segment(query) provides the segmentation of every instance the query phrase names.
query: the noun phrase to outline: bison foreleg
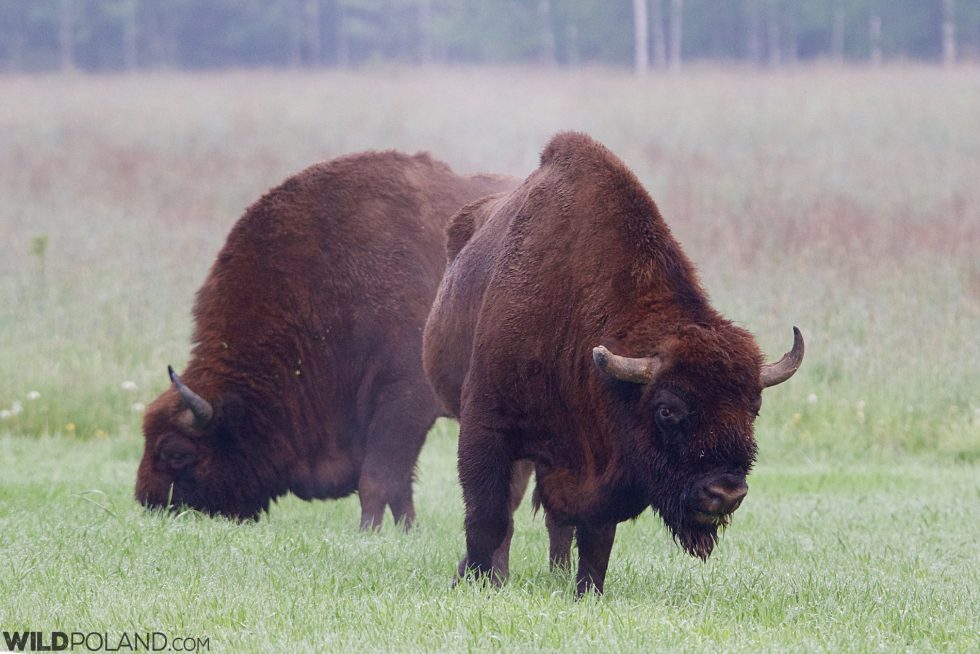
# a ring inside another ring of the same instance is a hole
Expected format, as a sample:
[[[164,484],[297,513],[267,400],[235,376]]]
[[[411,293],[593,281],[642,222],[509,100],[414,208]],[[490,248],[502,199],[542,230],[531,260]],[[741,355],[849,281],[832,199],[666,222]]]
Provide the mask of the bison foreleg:
[[[416,517],[411,493],[415,466],[427,432],[435,420],[437,413],[435,401],[423,380],[411,380],[392,386],[378,397],[376,411],[369,424],[365,447],[365,455],[357,487],[361,503],[361,527],[365,529],[380,529],[386,506],[390,506],[395,522],[409,530]]]
[[[578,525],[575,530],[579,554],[579,563],[577,577],[577,594],[581,596],[590,591],[602,594],[609,558],[615,535],[616,527],[614,522],[610,525]]]
[[[575,530],[573,526],[558,524],[545,509],[545,522],[549,537],[549,562],[551,570],[564,572],[571,570],[571,545]]]
[[[512,517],[511,500],[512,495],[513,463],[502,434],[485,428],[471,426],[464,416],[461,425],[459,443],[458,465],[465,506],[466,557],[460,564],[460,572],[473,571],[479,576],[490,575],[492,583],[499,585],[503,580],[499,570],[494,567],[494,554],[505,542]]]
[[[533,461],[528,460],[519,460],[513,464],[512,471],[509,502],[509,519],[505,538],[495,551],[492,558],[492,566],[501,579],[505,580],[509,574],[509,551],[514,529],[514,522],[513,517],[516,510],[520,505],[526,492],[530,477],[534,469]]]
[[[360,528],[367,530],[379,530],[382,524],[386,505],[385,501],[386,487],[371,474],[366,475],[362,472],[358,485],[358,491],[361,507],[361,513]]]

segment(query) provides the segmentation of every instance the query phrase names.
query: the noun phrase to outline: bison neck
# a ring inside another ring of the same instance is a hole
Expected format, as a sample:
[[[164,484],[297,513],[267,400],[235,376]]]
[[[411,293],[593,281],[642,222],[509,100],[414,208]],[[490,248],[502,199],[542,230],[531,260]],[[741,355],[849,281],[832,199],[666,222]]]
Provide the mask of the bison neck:
[[[355,385],[350,398],[327,392],[324,383],[317,383],[318,372],[312,356],[300,366],[273,366],[257,357],[252,358],[254,366],[222,365],[222,359],[213,355],[206,357],[207,367],[192,360],[185,376],[191,386],[202,389],[200,394],[214,403],[230,448],[247,455],[251,467],[267,471],[263,483],[273,498],[291,491],[303,499],[323,499],[345,497],[356,489],[357,474],[363,457],[363,434],[365,430],[359,415],[349,409],[359,404],[356,395],[370,392]],[[370,379],[367,375],[360,385],[370,384]]]
[[[546,464],[536,466],[538,495],[550,517],[560,524],[597,524],[616,523],[635,518],[649,506],[645,493],[634,484],[613,482],[614,475],[594,475],[567,468],[553,468]]]

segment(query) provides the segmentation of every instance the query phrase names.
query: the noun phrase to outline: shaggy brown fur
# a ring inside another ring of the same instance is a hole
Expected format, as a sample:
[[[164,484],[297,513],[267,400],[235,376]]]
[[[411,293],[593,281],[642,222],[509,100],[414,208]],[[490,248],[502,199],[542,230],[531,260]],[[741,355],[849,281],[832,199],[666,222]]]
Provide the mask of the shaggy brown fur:
[[[341,497],[359,492],[363,527],[379,527],[387,504],[397,521],[413,522],[412,476],[425,435],[439,411],[421,368],[421,332],[445,266],[445,223],[458,208],[482,195],[514,187],[516,181],[490,175],[460,176],[426,154],[408,155],[390,151],[356,154],[311,166],[265,194],[235,225],[196,298],[193,354],[181,381],[214,409],[206,426],[196,425],[187,400],[172,386],[149,407],[144,420],[145,450],[137,475],[136,497],[147,506],[186,505],[204,511],[242,518],[255,517],[275,498],[289,491],[304,499]]]
[[[746,490],[745,479],[756,454],[753,425],[761,400],[763,358],[752,336],[712,310],[693,268],[640,183],[616,156],[584,134],[567,133],[556,136],[543,151],[540,168],[513,192],[485,198],[460,210],[448,229],[450,262],[428,321],[424,339],[424,367],[446,409],[461,418],[458,468],[466,507],[466,556],[460,568],[503,577],[495,564],[512,531],[513,486],[520,486],[529,459],[537,476],[536,500],[546,509],[554,563],[567,564],[573,527],[579,551],[579,593],[593,588],[601,592],[616,525],[653,506],[687,552],[705,559]],[[616,354],[659,362],[660,370],[652,383],[636,383],[609,375],[599,345]]]

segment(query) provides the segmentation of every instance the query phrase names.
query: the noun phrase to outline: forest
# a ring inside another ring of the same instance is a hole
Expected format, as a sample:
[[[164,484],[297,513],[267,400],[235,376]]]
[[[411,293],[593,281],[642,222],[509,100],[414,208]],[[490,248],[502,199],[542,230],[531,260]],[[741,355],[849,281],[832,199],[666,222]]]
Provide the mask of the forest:
[[[592,66],[633,67],[638,73],[659,69],[676,71],[689,62],[732,62],[765,68],[780,68],[812,60],[877,65],[889,61],[921,61],[947,65],[980,59],[980,0],[275,0],[0,0],[0,71],[28,73],[61,70],[100,72],[169,69],[361,67],[375,65],[528,65],[571,68]]]

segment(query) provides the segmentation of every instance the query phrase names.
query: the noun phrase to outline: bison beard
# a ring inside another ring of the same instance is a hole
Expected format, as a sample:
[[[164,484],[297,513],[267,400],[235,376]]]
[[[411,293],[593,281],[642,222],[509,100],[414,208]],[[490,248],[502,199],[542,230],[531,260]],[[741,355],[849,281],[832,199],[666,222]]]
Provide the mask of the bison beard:
[[[753,426],[765,388],[788,380],[803,361],[803,337],[794,329],[794,348],[776,364],[766,364],[752,335],[723,318],[710,305],[693,268],[639,181],[613,153],[583,134],[568,133],[556,135],[542,153],[540,167],[512,192],[480,200],[459,211],[448,227],[449,263],[425,327],[423,362],[428,378],[447,411],[460,417],[458,468],[466,509],[466,555],[460,567],[502,579],[496,560],[505,560],[513,525],[512,487],[518,461],[530,461],[536,477],[535,500],[545,508],[553,563],[566,564],[573,528],[579,553],[577,592],[602,591],[617,524],[653,507],[685,551],[705,561],[747,492],[746,478],[756,454]]]
[[[732,520],[730,515],[720,516],[715,524],[705,524],[694,521],[690,516],[682,514],[675,516],[674,511],[666,511],[662,508],[658,511],[665,524],[670,529],[673,539],[689,554],[705,561],[709,558],[719,537],[719,530],[724,530]]]
[[[440,410],[421,369],[421,332],[445,266],[445,223],[461,206],[485,195],[514,187],[514,180],[490,175],[461,176],[427,154],[408,155],[392,151],[354,154],[311,166],[264,194],[235,224],[196,298],[194,344],[191,360],[179,376],[170,370],[172,386],[153,402],[144,416],[145,449],[136,477],[136,499],[152,508],[181,503],[203,512],[243,519],[257,518],[275,498],[290,491],[303,499],[343,497],[357,491],[361,504],[361,526],[378,529],[388,507],[396,521],[409,526],[414,518],[412,486],[415,463],[427,432]]]

